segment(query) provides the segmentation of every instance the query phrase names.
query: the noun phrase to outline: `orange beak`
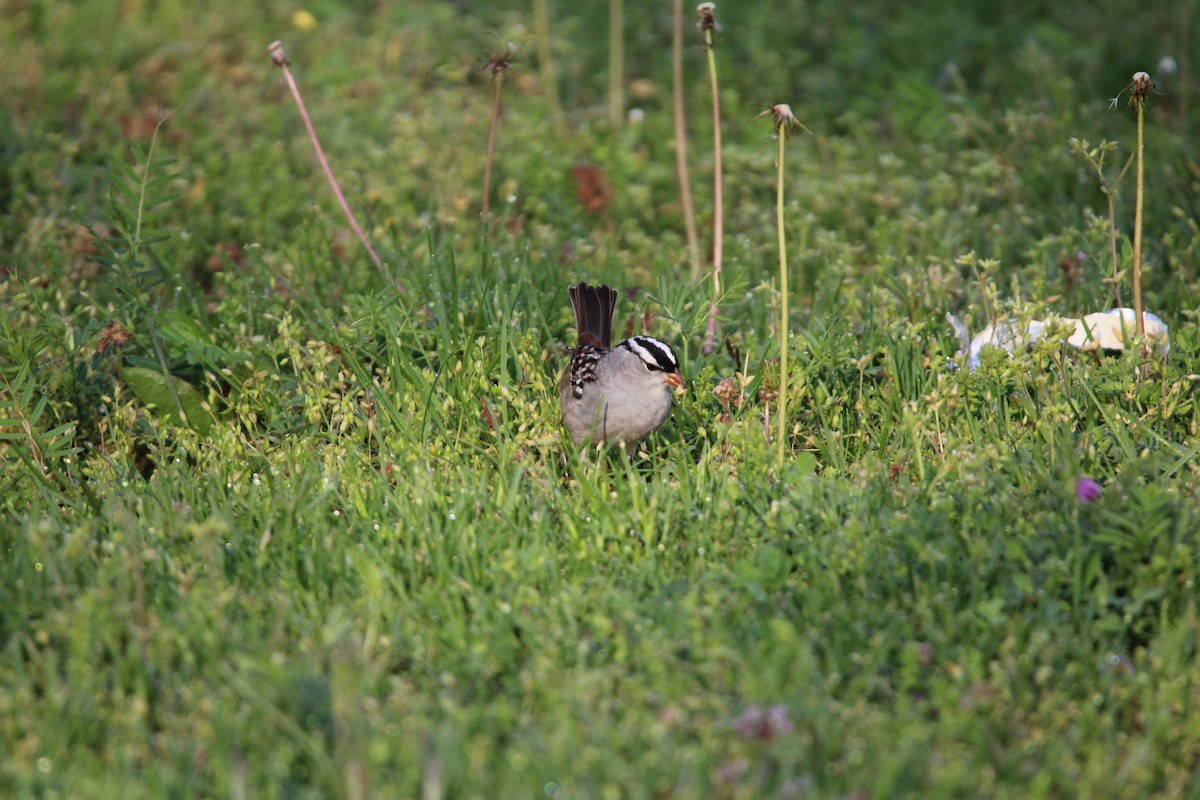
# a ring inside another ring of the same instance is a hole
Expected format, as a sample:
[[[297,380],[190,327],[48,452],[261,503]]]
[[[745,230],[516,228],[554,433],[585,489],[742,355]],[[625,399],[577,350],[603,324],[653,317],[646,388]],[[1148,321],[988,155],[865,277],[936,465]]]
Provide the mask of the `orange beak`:
[[[686,385],[679,371],[677,371],[664,375],[663,379],[664,383],[676,390],[686,390]]]

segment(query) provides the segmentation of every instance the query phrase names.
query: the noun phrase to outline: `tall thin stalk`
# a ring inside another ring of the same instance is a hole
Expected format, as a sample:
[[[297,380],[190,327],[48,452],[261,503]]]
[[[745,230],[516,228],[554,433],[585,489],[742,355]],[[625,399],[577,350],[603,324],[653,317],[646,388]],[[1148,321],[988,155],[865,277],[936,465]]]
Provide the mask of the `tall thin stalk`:
[[[783,466],[788,441],[787,422],[788,353],[789,347],[789,278],[784,221],[784,166],[786,141],[791,131],[800,126],[788,104],[778,104],[771,107],[767,113],[771,114],[777,146],[776,160],[777,176],[776,210],[777,237],[779,257],[779,275],[781,295],[781,309],[779,330],[780,358],[780,377],[778,397],[779,408],[778,413],[777,460],[778,469]]]
[[[366,250],[377,269],[387,282],[403,294],[403,288],[391,278],[376,251],[367,238],[351,209],[334,175],[322,148],[296,82],[291,74],[288,61],[281,42],[277,40],[271,43],[268,48],[274,65],[281,69],[286,83],[297,106],[319,163],[342,210],[351,228]]]
[[[688,140],[684,100],[683,57],[683,0],[673,0],[673,15],[672,57],[676,163],[685,233],[693,279],[699,279],[702,269],[702,258],[697,230],[688,159]]]
[[[558,82],[553,57],[549,23],[549,12],[546,0],[534,0],[534,24],[537,47],[539,72],[556,129],[561,137],[565,137],[567,133],[565,118],[558,94]]]
[[[1133,163],[1136,154],[1131,155],[1114,180],[1110,183],[1104,172],[1104,163],[1109,152],[1117,148],[1116,142],[1102,141],[1098,147],[1093,147],[1085,140],[1073,138],[1069,142],[1073,151],[1088,163],[1095,171],[1101,188],[1106,197],[1108,221],[1108,242],[1111,271],[1111,276],[1102,281],[1112,284],[1116,309],[1123,307],[1120,286],[1121,274],[1117,250],[1117,228],[1115,214],[1115,196],[1127,170]]]
[[[624,56],[623,39],[624,23],[623,0],[609,0],[610,19],[609,32],[609,84],[608,111],[610,127],[614,130],[618,129],[623,121],[624,111]]]
[[[494,94],[484,167],[481,215],[485,226],[489,225],[491,180],[495,144],[500,114],[502,87],[505,74],[511,65],[515,49],[510,45],[507,50],[491,55],[483,71],[492,73],[494,88]]]
[[[776,123],[778,141],[776,217],[778,242],[781,298],[780,341],[780,380],[779,405],[778,464],[782,465],[786,448],[787,432],[786,412],[788,387],[789,313],[789,296],[788,271],[784,222],[784,161],[786,137]]]
[[[1137,114],[1136,184],[1133,252],[1133,297],[1137,335],[1144,340],[1145,333],[1144,314],[1142,291],[1142,261],[1141,256],[1144,196],[1144,110],[1146,99],[1152,89],[1151,77],[1145,72],[1138,72],[1133,77],[1131,103]]]
[[[1178,70],[1179,119],[1190,120],[1190,99],[1193,93],[1191,84],[1192,80],[1190,52],[1192,48],[1182,45],[1190,40],[1193,30],[1191,16],[1194,10],[1191,3],[1181,3],[1177,30],[1181,35],[1181,40],[1178,47],[1179,57],[1177,66]]]
[[[482,206],[481,215],[486,223],[490,214],[490,198],[492,167],[494,159],[495,142],[500,112],[503,78],[503,73],[496,73],[493,78],[494,88],[494,94],[490,124],[487,143],[482,193]]]
[[[1115,201],[1116,187],[1110,188],[1101,173],[1100,177],[1103,190],[1106,196],[1109,225],[1109,244],[1112,273],[1112,279],[1116,308],[1122,308],[1122,303],[1120,290],[1119,265],[1117,253],[1115,213]],[[1125,168],[1118,175],[1115,184],[1119,185],[1129,164],[1127,161]]]
[[[705,2],[697,6],[707,57],[711,87],[713,118],[714,178],[713,201],[714,205],[713,228],[713,296],[711,301],[705,348],[706,352],[711,352],[715,344],[717,304],[721,294],[721,275],[723,260],[723,182],[720,103],[715,53],[715,3]]]

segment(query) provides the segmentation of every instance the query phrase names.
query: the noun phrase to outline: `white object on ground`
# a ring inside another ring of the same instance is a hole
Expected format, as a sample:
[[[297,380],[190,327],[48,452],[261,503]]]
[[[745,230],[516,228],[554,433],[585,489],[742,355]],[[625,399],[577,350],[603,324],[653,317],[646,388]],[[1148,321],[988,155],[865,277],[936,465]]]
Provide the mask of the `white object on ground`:
[[[1011,353],[1015,347],[1037,341],[1048,324],[1058,322],[1074,327],[1074,331],[1066,340],[1068,344],[1085,351],[1102,350],[1123,351],[1125,341],[1133,338],[1136,329],[1135,312],[1129,308],[1115,308],[1108,311],[1090,314],[1081,319],[1051,317],[1045,320],[1031,320],[1022,331],[1018,322],[1007,321],[989,325],[973,337],[964,323],[952,314],[947,313],[947,318],[961,344],[958,357],[966,355],[968,367],[974,371],[980,364],[980,353],[986,347],[995,347]],[[1164,357],[1170,350],[1168,327],[1157,315],[1143,311],[1146,337]]]

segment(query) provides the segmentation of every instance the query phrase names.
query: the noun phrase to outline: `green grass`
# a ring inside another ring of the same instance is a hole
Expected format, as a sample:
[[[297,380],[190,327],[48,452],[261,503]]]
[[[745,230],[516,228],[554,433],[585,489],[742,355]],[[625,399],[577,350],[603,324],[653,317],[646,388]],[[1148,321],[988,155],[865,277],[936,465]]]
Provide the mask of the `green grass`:
[[[1171,324],[1173,352],[1138,381],[1139,355],[1093,359],[1046,340],[1009,358],[987,353],[979,371],[956,368],[947,310],[983,327],[988,313],[1080,316],[1112,305],[1106,202],[1092,169],[1070,153],[1070,137],[1120,142],[1110,164],[1129,157],[1136,121],[1106,100],[1166,51],[1188,65],[1187,3],[1169,3],[1129,26],[1134,4],[1028,6],[996,20],[989,4],[932,2],[899,15],[889,4],[742,4],[720,8],[726,187],[725,348],[703,355],[709,284],[690,278],[671,147],[669,6],[628,20],[625,65],[646,122],[612,132],[605,122],[605,4],[577,13],[549,4],[567,139],[551,133],[555,104],[538,82],[531,6],[502,2],[460,13],[449,3],[314,5],[315,31],[290,29],[292,5],[85,2],[11,4],[1,18],[0,196],[0,794],[6,797],[1165,798],[1200,796],[1199,545],[1198,277],[1196,107],[1182,101],[1191,75],[1162,76],[1148,109],[1144,258],[1146,305]],[[690,388],[663,429],[631,454],[576,452],[558,421],[557,379],[574,331],[565,285],[582,278],[642,290],[617,311],[677,347]],[[792,275],[788,457],[781,469],[764,434],[762,389],[778,385],[773,145],[752,116],[784,98],[813,132],[791,145],[785,208]],[[388,287],[344,225],[265,46],[281,35],[336,175],[405,295]],[[506,87],[494,176],[496,232],[482,248],[478,213],[491,99],[485,57],[510,39],[522,46]],[[711,135],[699,39],[687,53],[693,151]],[[584,213],[568,173],[581,161],[598,165],[614,192],[601,215]],[[1116,194],[1119,257],[1131,260],[1132,188]],[[742,372],[745,400],[725,408],[711,389]],[[1059,263],[1085,252],[1082,276],[1069,283]],[[1076,499],[1081,476],[1103,485],[1094,503]],[[711,176],[711,156],[692,164],[698,189]],[[697,194],[703,237],[712,198]],[[154,138],[155,106],[173,111]]]

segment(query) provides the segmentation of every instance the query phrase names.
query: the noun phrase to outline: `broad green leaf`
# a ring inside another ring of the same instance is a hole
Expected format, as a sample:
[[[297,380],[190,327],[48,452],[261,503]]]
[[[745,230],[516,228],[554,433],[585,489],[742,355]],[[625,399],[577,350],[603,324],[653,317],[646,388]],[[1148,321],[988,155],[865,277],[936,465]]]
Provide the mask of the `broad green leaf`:
[[[121,370],[121,376],[139,398],[152,410],[177,424],[185,424],[202,434],[207,434],[216,420],[212,412],[205,408],[203,395],[188,382],[152,369],[141,367],[127,367]]]

